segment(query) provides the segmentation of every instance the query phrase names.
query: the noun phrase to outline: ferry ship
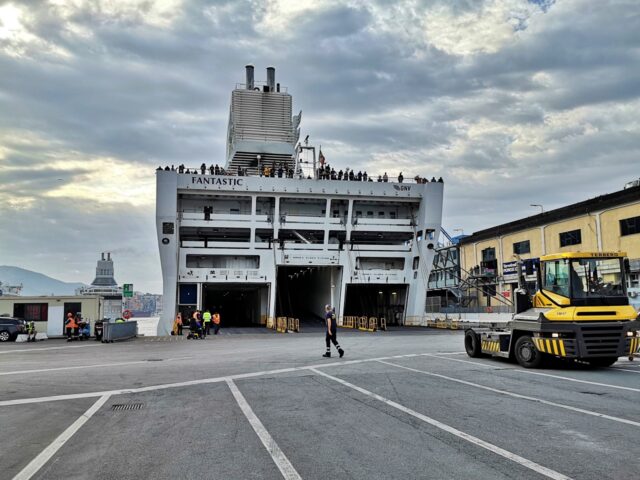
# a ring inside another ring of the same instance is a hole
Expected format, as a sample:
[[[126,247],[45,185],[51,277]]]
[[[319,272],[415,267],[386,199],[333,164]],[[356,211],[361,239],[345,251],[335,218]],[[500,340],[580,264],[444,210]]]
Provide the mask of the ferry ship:
[[[177,311],[186,314],[196,309],[220,312],[223,327],[271,326],[281,316],[298,318],[303,325],[321,320],[326,304],[335,308],[339,326],[347,315],[385,318],[388,324],[404,324],[405,319],[424,316],[428,279],[441,227],[443,180],[411,180],[363,177],[329,168],[322,155],[307,139],[300,141],[301,112],[293,116],[291,95],[275,81],[275,68],[267,68],[267,82],[254,82],[254,66],[246,66],[246,80],[232,91],[227,137],[227,157],[223,166],[203,165],[157,168],[156,222],[163,279],[164,310],[158,325],[158,335],[169,335]]]

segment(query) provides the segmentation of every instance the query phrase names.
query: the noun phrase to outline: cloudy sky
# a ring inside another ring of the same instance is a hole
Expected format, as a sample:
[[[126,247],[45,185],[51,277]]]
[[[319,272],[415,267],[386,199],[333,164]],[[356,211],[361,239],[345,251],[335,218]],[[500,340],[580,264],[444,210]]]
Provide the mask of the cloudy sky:
[[[29,268],[63,280],[91,282],[99,251],[113,251],[118,282],[133,282],[137,290],[162,291],[155,232],[155,167],[160,164],[224,163],[226,126],[231,89],[244,79],[244,64],[256,65],[256,80],[264,80],[266,66],[276,66],[276,79],[293,94],[295,110],[303,110],[302,136],[309,134],[333,166],[445,177],[445,229],[467,233],[535,213],[530,204],[543,204],[546,210],[617,190],[640,173],[640,5],[637,0],[365,0],[341,1],[321,0],[215,1],[193,0],[0,0],[0,264]]]

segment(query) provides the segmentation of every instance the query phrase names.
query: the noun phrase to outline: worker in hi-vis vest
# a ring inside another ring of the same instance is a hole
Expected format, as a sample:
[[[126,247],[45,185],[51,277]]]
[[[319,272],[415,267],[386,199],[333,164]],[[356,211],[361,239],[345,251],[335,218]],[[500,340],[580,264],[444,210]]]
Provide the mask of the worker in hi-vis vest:
[[[220,320],[221,322],[220,314],[217,312],[215,312],[212,318],[214,326],[214,335],[217,335],[219,331],[220,327]]]
[[[67,339],[68,342],[71,342],[73,338],[77,339],[78,333],[78,326],[74,314],[71,312],[69,312],[65,321],[65,327]]]
[[[210,328],[212,316],[209,310],[208,309],[204,312],[203,316],[204,326],[205,336],[210,334]]]

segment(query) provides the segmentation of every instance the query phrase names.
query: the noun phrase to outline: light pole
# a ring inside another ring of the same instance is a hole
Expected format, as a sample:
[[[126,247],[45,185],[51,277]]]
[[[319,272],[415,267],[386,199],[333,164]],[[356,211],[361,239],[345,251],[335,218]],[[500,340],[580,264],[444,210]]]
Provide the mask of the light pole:
[[[539,207],[541,211],[540,214],[544,213],[544,209],[543,205],[539,204],[530,204],[531,207]]]

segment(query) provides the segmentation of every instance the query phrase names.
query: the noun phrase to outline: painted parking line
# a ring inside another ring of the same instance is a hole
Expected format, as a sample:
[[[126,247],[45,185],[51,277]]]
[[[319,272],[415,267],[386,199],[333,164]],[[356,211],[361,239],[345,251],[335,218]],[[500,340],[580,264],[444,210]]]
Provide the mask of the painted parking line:
[[[317,374],[334,381],[359,392],[367,396],[414,417],[428,424],[473,444],[505,458],[546,477],[556,480],[570,480],[570,477],[506,450],[434,419],[409,408],[337,377],[332,376],[315,368],[310,370]]]
[[[538,398],[498,389],[475,383],[435,373],[400,365],[382,360],[377,362],[418,373],[442,379],[485,390],[515,398],[522,399],[546,405],[564,409],[587,415],[593,416],[626,424],[636,427],[640,427],[640,422],[638,422],[593,411],[554,402]]]
[[[136,361],[112,363],[99,364],[75,366],[50,368],[48,369],[37,369],[6,372],[0,372],[0,376],[30,374],[34,373],[49,372],[82,369],[101,367],[106,367],[126,365],[145,364],[145,363],[149,364],[162,363],[149,360],[142,360],[140,361]],[[164,362],[177,361],[190,359],[194,357],[181,357],[179,358],[171,358],[161,360]]]
[[[226,379],[226,382],[240,408],[266,449],[283,476],[287,480],[301,480],[301,477],[257,416],[254,412],[245,398],[231,379]]]
[[[535,372],[530,370],[517,368],[502,368],[499,370],[508,370],[514,372],[559,379],[573,382],[622,390],[636,392],[640,393],[640,389],[636,388],[590,381],[546,373],[540,372]],[[423,354],[420,356],[427,356],[435,358],[439,358],[444,360],[461,362],[496,369],[489,365],[481,363],[465,360],[456,359],[432,354]]]
[[[15,476],[13,480],[28,480],[41,469],[70,438],[98,411],[111,396],[107,394],[102,396],[81,416],[37,456],[22,470]]]
[[[179,388],[214,383],[224,382],[228,379],[234,380],[258,377],[268,375],[275,375],[300,371],[307,370],[318,367],[329,367],[358,364],[380,360],[390,360],[402,358],[408,358],[420,356],[422,354],[416,353],[410,354],[380,357],[346,361],[336,361],[332,363],[326,363],[304,366],[261,371],[209,378],[180,382],[147,386],[145,387],[116,389],[108,391],[101,391],[72,394],[65,394],[52,396],[17,399],[0,401],[0,407],[7,406],[41,403],[55,401],[84,398],[99,397],[107,394],[111,395],[130,394],[175,388]]]
[[[84,345],[67,346],[53,347],[35,348],[29,349],[9,350],[0,352],[0,355],[4,354],[19,353],[26,353],[24,352],[33,353],[37,353],[43,351],[66,349],[84,348],[104,346],[99,343],[96,344]]]

